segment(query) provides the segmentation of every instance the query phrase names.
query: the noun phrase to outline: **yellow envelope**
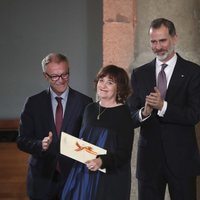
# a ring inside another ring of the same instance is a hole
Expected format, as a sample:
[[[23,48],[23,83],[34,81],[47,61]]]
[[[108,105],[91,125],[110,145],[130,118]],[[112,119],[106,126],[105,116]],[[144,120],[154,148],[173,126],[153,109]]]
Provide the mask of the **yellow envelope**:
[[[60,153],[82,163],[84,163],[89,160],[96,158],[97,155],[102,155],[107,153],[107,150],[104,149],[85,141],[79,138],[73,136],[67,133],[63,132],[61,133],[60,152]],[[105,173],[106,173],[106,169],[98,169],[101,171]]]

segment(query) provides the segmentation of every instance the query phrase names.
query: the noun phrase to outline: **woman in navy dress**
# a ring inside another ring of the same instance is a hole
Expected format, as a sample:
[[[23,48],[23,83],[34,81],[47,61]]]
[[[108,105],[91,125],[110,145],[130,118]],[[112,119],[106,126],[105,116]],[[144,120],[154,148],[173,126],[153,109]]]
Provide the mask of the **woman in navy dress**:
[[[75,163],[67,180],[62,195],[62,200],[130,200],[131,178],[131,156],[134,132],[131,121],[131,117],[127,105],[125,105],[126,100],[130,93],[129,82],[128,76],[125,70],[114,65],[110,65],[101,69],[97,76],[95,83],[96,88],[99,101],[88,105],[85,110],[83,119],[82,128],[79,137],[86,141],[98,146],[107,150],[107,155],[98,155],[95,159],[87,161],[85,164],[78,162]],[[99,170],[100,169],[106,169],[106,173]]]

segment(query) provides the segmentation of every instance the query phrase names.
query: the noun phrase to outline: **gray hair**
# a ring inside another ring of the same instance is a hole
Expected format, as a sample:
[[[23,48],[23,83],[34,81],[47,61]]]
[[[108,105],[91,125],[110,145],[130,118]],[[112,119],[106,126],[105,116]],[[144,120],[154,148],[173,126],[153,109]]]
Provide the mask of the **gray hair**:
[[[42,61],[41,63],[42,65],[42,69],[44,73],[46,71],[46,67],[49,63],[54,62],[54,63],[67,62],[65,63],[69,64],[69,62],[66,56],[63,55],[58,53],[52,53],[48,54]]]

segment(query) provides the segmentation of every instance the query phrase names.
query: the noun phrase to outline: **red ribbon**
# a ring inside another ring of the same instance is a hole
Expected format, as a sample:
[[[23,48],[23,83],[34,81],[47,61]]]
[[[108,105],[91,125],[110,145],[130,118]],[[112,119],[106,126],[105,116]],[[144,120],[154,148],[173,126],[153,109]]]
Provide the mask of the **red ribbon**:
[[[97,152],[93,151],[93,148],[89,146],[85,146],[85,147],[80,145],[77,141],[76,144],[76,145],[78,148],[74,150],[76,151],[80,151],[84,150],[91,154],[96,155],[97,155]]]

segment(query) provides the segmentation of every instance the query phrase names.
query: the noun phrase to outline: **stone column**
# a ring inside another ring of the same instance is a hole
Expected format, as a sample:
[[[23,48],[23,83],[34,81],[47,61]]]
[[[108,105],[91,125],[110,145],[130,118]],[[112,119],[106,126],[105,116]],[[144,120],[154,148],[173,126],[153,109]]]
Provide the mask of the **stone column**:
[[[134,51],[134,44],[135,38],[134,40],[135,26],[135,0],[103,0],[103,23],[104,21],[103,28],[103,66],[110,64],[114,64],[124,68],[127,70],[129,66],[133,59]]]

